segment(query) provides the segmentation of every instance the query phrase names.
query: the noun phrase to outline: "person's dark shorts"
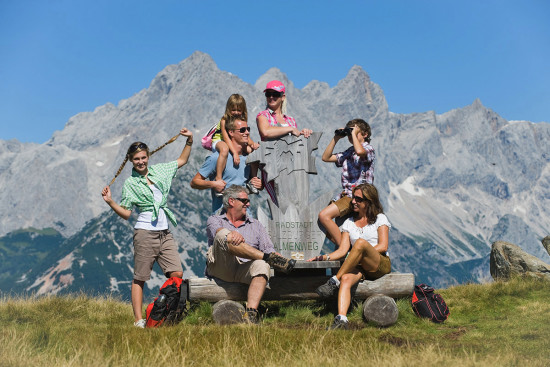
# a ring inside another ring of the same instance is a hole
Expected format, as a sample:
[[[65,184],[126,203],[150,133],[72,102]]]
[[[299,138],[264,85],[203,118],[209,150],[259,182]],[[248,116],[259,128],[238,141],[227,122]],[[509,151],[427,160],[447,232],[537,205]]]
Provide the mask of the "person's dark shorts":
[[[155,261],[157,261],[163,272],[168,277],[171,272],[183,272],[177,246],[169,230],[155,231],[140,229],[135,229],[133,238],[134,248],[134,279],[140,281],[146,281],[150,279],[150,275]]]
[[[335,201],[332,202],[337,206],[340,213],[340,217],[344,217],[349,215],[353,212],[353,208],[351,203],[352,199],[348,196],[343,196],[343,197]]]
[[[360,265],[357,267],[363,275],[363,279],[368,280],[374,280],[378,279],[387,274],[391,273],[391,262],[390,258],[386,255],[380,254],[380,263],[377,270],[373,271],[367,271],[363,269]]]

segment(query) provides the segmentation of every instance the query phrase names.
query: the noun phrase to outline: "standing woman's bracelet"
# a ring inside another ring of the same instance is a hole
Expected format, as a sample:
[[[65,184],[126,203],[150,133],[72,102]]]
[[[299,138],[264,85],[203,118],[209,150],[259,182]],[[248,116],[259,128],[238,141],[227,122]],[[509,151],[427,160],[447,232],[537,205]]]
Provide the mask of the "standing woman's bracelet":
[[[186,142],[186,146],[192,146],[193,144],[193,139],[188,138]]]

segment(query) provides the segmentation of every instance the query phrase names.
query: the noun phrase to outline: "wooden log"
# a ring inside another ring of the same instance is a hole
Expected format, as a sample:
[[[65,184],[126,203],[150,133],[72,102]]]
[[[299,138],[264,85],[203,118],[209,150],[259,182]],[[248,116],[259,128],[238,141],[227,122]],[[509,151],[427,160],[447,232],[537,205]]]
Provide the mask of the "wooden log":
[[[245,309],[243,305],[237,302],[229,300],[221,300],[214,304],[212,314],[213,319],[217,324],[222,325],[226,325],[242,323],[242,317],[245,311]]]
[[[263,300],[314,300],[320,297],[314,292],[317,287],[327,281],[329,277],[325,276],[312,276],[310,277],[274,277],[270,279],[270,288],[266,290]],[[204,301],[215,302],[223,300],[246,301],[248,285],[239,283],[229,283],[218,279],[193,278],[189,280],[189,292],[188,297],[190,301]],[[395,298],[401,298],[411,296],[414,286],[414,275],[409,273],[390,273],[375,281],[363,281],[358,284],[355,294],[355,299],[363,299],[376,294],[380,294]]]
[[[393,298],[383,295],[378,294],[368,297],[363,304],[363,315],[366,321],[371,322],[380,327],[387,327],[396,323],[398,318],[398,308]]]

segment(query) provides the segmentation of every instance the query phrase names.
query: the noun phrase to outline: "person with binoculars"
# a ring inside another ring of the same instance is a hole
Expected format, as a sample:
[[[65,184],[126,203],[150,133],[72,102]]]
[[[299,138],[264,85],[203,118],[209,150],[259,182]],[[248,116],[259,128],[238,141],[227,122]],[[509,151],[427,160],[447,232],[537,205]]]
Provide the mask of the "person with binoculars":
[[[353,119],[347,123],[345,128],[335,130],[334,136],[321,157],[324,162],[331,162],[335,163],[337,167],[342,167],[341,183],[343,191],[335,197],[331,203],[318,214],[319,224],[324,227],[327,238],[339,247],[341,240],[341,233],[339,227],[334,221],[335,218],[348,216],[352,213],[353,209],[351,202],[354,188],[358,185],[365,183],[373,184],[374,178],[374,169],[375,153],[374,148],[370,145],[371,135],[371,129],[367,122],[361,119]],[[352,146],[342,152],[334,154],[333,151],[337,142],[346,136]]]

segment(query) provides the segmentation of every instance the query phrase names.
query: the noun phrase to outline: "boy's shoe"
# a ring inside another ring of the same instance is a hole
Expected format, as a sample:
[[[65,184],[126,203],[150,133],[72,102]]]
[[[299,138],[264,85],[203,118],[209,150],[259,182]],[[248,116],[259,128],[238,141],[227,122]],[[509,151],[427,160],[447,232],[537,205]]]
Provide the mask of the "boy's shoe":
[[[276,270],[278,270],[284,273],[290,273],[294,267],[296,262],[296,260],[292,259],[288,259],[275,253],[276,252],[273,252],[268,255],[266,262]]]
[[[349,323],[347,320],[343,320],[337,315],[334,320],[331,326],[328,327],[327,330],[332,330],[339,329],[348,330],[349,328]]]
[[[253,186],[250,182],[251,181],[247,181],[246,183],[246,187],[248,190],[250,194],[259,194],[259,190]]]
[[[139,320],[135,322],[134,321],[134,326],[140,328],[145,328],[146,324],[146,319],[141,319]]]
[[[243,323],[248,324],[256,325],[259,324],[259,314],[257,309],[250,308],[246,308],[246,310],[242,317],[243,321]]]
[[[338,286],[332,277],[326,282],[326,283],[316,288],[315,292],[319,295],[321,299],[326,299],[336,297],[339,288]]]

